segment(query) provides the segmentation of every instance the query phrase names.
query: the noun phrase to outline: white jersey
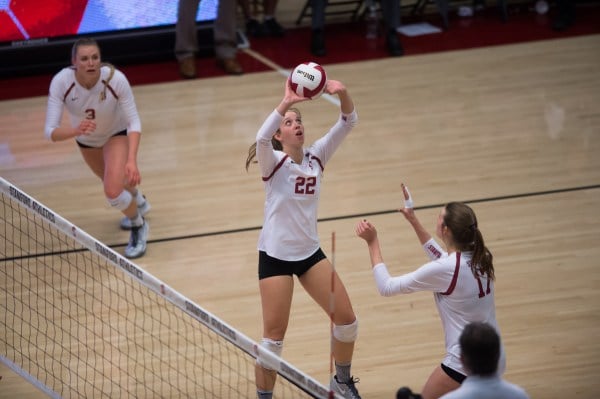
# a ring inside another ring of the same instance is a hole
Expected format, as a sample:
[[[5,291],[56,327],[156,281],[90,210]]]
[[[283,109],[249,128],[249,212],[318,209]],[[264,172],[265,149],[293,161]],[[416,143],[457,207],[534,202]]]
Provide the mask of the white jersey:
[[[89,90],[78,83],[75,77],[75,69],[71,67],[64,68],[54,76],[50,84],[45,127],[45,136],[50,140],[52,131],[60,125],[64,107],[68,112],[72,128],[78,126],[83,119],[93,119],[96,123],[96,129],[92,134],[79,136],[75,139],[80,143],[88,146],[97,147],[103,146],[112,135],[124,130],[131,132],[141,132],[141,125],[131,88],[124,74],[118,70],[114,70],[114,75],[109,79],[111,67],[102,66],[98,82]]]
[[[258,249],[265,252],[270,256],[281,260],[292,261],[305,259],[314,253],[320,246],[317,230],[317,213],[321,182],[324,166],[356,123],[358,118],[356,112],[349,114],[341,114],[337,122],[327,134],[303,151],[304,157],[301,164],[297,164],[284,152],[274,150],[271,141],[283,118],[275,109],[269,116],[258,131],[256,154],[264,183],[266,194],[264,209],[264,222],[259,238]]]
[[[469,376],[464,381],[460,387],[444,395],[439,399],[529,399],[527,393],[521,387],[503,380],[497,376],[490,377],[474,376]]]
[[[391,277],[385,264],[381,263],[374,266],[373,271],[377,286],[381,295],[386,296],[409,293],[420,291],[432,291],[442,324],[445,336],[446,355],[442,363],[449,367],[466,375],[467,374],[460,360],[460,352],[459,339],[464,327],[471,322],[484,322],[493,326],[500,336],[495,313],[494,290],[494,282],[485,275],[474,275],[471,268],[471,262],[472,252],[458,252],[447,254],[432,237],[423,247],[431,261],[425,264],[413,272],[401,276]],[[504,350],[502,348],[498,371],[503,374],[505,362]]]

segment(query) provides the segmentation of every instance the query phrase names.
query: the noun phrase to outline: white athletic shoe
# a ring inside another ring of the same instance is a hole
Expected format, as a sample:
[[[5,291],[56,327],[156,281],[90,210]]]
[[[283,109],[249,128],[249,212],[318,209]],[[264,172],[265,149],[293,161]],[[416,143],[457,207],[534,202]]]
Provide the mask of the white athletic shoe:
[[[126,257],[131,259],[140,257],[144,255],[146,250],[148,234],[149,232],[149,226],[148,222],[144,220],[143,226],[136,227],[132,227],[130,235],[130,239],[128,244],[125,249],[124,253]]]
[[[334,376],[330,383],[330,390],[341,395],[347,399],[362,399],[354,383],[360,382],[358,378],[351,377],[349,381],[343,382],[338,381],[337,376]]]
[[[149,202],[144,195],[145,200],[142,204],[138,206],[138,212],[142,215],[140,216],[144,216],[151,210],[151,206]],[[126,216],[121,219],[120,224],[120,228],[124,230],[131,230],[132,226],[131,224],[131,220]]]

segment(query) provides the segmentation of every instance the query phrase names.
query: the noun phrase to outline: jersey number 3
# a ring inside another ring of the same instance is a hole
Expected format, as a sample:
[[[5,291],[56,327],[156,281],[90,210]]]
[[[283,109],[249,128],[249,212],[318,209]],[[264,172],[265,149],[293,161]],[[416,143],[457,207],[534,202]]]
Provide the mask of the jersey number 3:
[[[303,194],[310,195],[315,194],[316,177],[309,177],[307,178],[300,176],[296,178],[295,191],[296,194]]]

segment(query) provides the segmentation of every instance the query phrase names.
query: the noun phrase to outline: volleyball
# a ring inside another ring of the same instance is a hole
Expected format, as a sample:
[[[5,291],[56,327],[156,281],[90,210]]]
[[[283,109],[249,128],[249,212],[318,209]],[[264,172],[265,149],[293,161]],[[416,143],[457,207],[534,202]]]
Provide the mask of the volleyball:
[[[289,80],[290,87],[300,96],[312,99],[316,99],[323,93],[327,79],[325,69],[320,65],[313,62],[305,62],[296,66],[290,75]]]

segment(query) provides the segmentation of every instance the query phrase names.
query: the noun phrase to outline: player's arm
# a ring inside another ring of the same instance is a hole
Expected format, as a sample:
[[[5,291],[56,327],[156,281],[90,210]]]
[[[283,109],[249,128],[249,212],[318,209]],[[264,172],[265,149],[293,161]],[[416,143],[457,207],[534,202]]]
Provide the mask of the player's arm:
[[[316,141],[311,148],[311,152],[317,155],[321,160],[323,164],[327,163],[345,138],[356,125],[358,122],[358,116],[355,110],[353,101],[346,88],[341,82],[333,80],[328,80],[325,91],[331,94],[337,94],[340,99],[341,114],[336,123],[325,135]]]
[[[427,256],[432,260],[440,258],[442,256],[446,255],[446,253],[443,249],[432,237],[422,225],[416,215],[413,208],[413,200],[407,186],[403,182],[401,185],[404,197],[404,207],[399,210],[409,222],[413,228]]]
[[[278,161],[278,159],[274,151],[273,146],[271,141],[275,132],[276,132],[283,117],[276,108],[265,120],[259,129],[256,136],[256,156],[262,176],[265,177],[270,175]]]
[[[398,210],[403,214],[406,219],[411,225],[417,236],[422,246],[429,241],[432,237],[422,225],[415,213],[413,207],[413,202],[412,197],[407,187],[404,183],[401,183],[401,187],[403,192],[404,200],[404,207]]]
[[[308,100],[308,99],[297,95],[291,88],[287,79],[285,85],[285,92],[284,96],[273,112],[267,117],[259,129],[256,136],[256,157],[263,177],[269,176],[279,161],[279,159],[274,152],[272,144],[272,139],[279,128],[279,126],[284,117],[286,112],[295,104],[299,102]]]
[[[332,95],[338,95],[340,102],[340,109],[343,114],[351,114],[354,110],[354,104],[352,99],[346,87],[342,82],[335,80],[328,80],[325,88],[325,92]]]
[[[370,222],[365,219],[359,221],[355,229],[357,236],[363,239],[367,244],[371,261],[372,268],[379,264],[383,263],[383,259],[376,229]]]
[[[141,136],[140,132],[135,131],[133,132],[128,132],[127,139],[128,137],[128,156],[125,168],[126,175],[129,185],[135,186],[141,183],[141,175],[138,168],[137,163],[137,155]]]
[[[50,87],[48,99],[44,132],[47,139],[53,141],[61,141],[73,138],[78,136],[92,133],[96,127],[95,121],[87,119],[83,119],[75,127],[69,126],[61,126],[61,120],[64,106],[63,102],[58,94],[60,90],[59,85],[54,78]]]
[[[309,98],[299,96],[296,92],[291,89],[289,78],[285,84],[285,91],[284,96],[276,108],[277,112],[283,117],[288,110],[295,104],[300,102],[309,100]]]
[[[70,139],[78,136],[92,133],[96,128],[96,123],[92,120],[84,119],[80,121],[78,125],[74,127],[70,126],[61,126],[61,121],[63,110],[63,101],[55,94],[56,88],[51,86],[49,95],[48,96],[48,104],[46,108],[46,121],[44,125],[44,136],[51,141],[61,141]]]
[[[128,154],[126,165],[126,174],[129,184],[133,186],[137,185],[141,183],[141,177],[137,163],[137,157],[141,136],[141,123],[137,109],[132,89],[124,74],[116,70],[114,75],[116,84],[118,84],[118,90],[119,106],[125,116],[127,122]]]

